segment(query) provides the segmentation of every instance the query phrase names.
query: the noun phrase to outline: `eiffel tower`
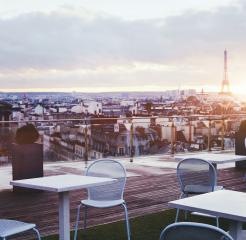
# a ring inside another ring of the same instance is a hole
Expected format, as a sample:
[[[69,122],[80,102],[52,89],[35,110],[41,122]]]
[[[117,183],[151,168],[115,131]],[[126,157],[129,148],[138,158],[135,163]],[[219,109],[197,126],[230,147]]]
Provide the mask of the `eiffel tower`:
[[[231,95],[230,86],[229,80],[228,78],[227,63],[227,51],[225,48],[224,53],[224,75],[221,87],[221,91],[220,94],[225,95]]]

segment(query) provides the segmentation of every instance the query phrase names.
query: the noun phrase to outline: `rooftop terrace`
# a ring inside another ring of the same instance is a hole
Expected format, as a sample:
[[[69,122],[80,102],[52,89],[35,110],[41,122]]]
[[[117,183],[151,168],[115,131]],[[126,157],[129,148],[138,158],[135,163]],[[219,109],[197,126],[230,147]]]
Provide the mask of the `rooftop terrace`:
[[[158,212],[168,209],[167,202],[179,198],[179,189],[176,177],[176,168],[177,162],[173,157],[165,155],[153,155],[134,158],[133,163],[129,163],[129,159],[123,159],[119,160],[126,166],[128,176],[125,194],[125,199],[128,205],[129,213],[130,218]],[[12,192],[12,188],[9,184],[11,177],[11,166],[2,166],[0,169],[1,180],[0,187],[0,214],[2,218],[12,218],[24,221],[36,223],[43,237],[44,236],[53,235],[58,233],[58,195],[54,193],[41,192],[37,193],[16,193]],[[223,185],[226,189],[237,190],[246,192],[246,186],[244,179],[245,170],[235,168],[233,163],[219,165],[218,176],[219,185]],[[88,225],[91,226],[113,222],[123,219],[123,212],[120,207],[112,208],[107,211],[98,209],[90,209],[88,217]],[[56,163],[44,163],[45,175],[53,175],[69,173],[78,174],[83,174],[85,169],[84,162],[58,162]],[[86,191],[74,191],[71,195],[71,228],[72,230],[75,222],[76,208],[80,200],[86,197]]]

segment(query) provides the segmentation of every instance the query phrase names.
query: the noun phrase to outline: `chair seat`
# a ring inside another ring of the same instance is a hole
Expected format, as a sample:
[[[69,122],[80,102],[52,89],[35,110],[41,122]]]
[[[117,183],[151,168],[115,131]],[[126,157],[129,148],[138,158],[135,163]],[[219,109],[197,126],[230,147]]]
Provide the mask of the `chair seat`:
[[[36,225],[34,224],[26,223],[14,220],[2,219],[0,219],[0,237],[4,238],[5,237],[6,237],[19,233],[29,230],[30,230],[36,227]]]
[[[184,193],[189,194],[199,194],[211,192],[212,190],[211,186],[197,185],[186,185],[184,191]],[[214,189],[214,191],[223,190],[223,186],[215,186]]]
[[[100,208],[104,208],[117,206],[123,204],[125,201],[122,199],[116,200],[102,201],[98,201],[92,200],[86,199],[88,200],[82,200],[81,203],[87,206],[95,207]]]

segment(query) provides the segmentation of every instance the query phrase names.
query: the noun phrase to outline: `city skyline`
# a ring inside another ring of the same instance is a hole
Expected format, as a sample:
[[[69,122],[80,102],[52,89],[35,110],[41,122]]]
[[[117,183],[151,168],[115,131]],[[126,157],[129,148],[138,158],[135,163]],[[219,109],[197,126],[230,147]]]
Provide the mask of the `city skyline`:
[[[226,47],[228,51],[228,65],[229,79],[232,91],[241,94],[245,92],[244,81],[244,74],[245,64],[243,60],[245,51],[244,41],[246,36],[244,30],[246,26],[243,20],[246,12],[246,5],[243,0],[211,1],[200,1],[190,0],[183,4],[179,1],[157,1],[154,5],[147,1],[128,1],[118,4],[111,0],[107,0],[103,3],[97,0],[87,1],[54,1],[47,3],[38,0],[32,1],[27,0],[20,2],[13,0],[6,2],[0,0],[1,6],[0,29],[2,29],[0,36],[0,78],[1,86],[0,91],[69,91],[85,92],[136,91],[163,91],[171,89],[191,89],[210,91],[220,91],[223,74],[223,52]]]

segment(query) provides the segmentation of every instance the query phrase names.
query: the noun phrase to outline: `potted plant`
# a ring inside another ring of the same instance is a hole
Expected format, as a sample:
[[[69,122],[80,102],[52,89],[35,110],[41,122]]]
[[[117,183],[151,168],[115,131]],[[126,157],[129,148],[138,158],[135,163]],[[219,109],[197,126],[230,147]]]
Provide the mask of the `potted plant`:
[[[15,142],[12,147],[12,172],[13,180],[27,179],[30,178],[43,177],[43,145],[36,142],[39,138],[39,133],[33,124],[28,124],[16,130]],[[14,187],[14,190],[19,189],[19,188]]]

